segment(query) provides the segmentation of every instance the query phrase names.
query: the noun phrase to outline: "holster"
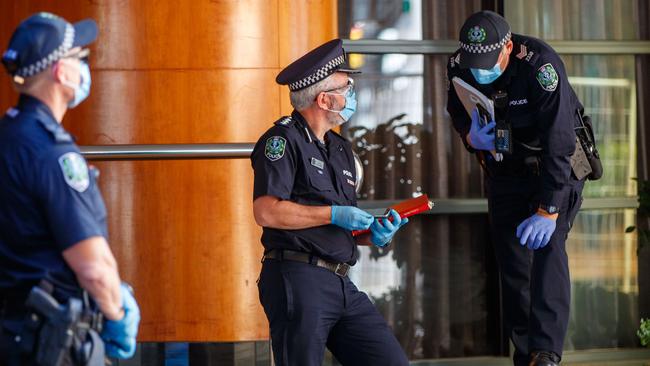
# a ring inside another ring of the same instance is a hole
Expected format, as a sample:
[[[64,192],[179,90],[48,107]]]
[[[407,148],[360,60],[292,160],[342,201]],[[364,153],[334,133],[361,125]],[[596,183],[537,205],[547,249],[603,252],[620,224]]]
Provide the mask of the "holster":
[[[85,366],[103,366],[105,358],[103,342],[98,334],[97,324],[102,322],[100,312],[90,310],[86,301],[73,297],[68,298],[67,303],[62,305],[47,291],[47,286],[38,285],[32,288],[25,303],[28,309],[21,337],[20,345],[23,352],[29,352],[32,356],[36,365],[43,366],[59,366],[71,360],[74,365]]]
[[[596,146],[595,137],[593,131],[593,127],[589,116],[584,116],[582,110],[578,109],[576,115],[577,115],[575,128],[576,138],[576,148],[574,153],[571,158],[572,171],[578,180],[586,179],[593,180],[597,180],[601,178],[603,173],[602,163]]]

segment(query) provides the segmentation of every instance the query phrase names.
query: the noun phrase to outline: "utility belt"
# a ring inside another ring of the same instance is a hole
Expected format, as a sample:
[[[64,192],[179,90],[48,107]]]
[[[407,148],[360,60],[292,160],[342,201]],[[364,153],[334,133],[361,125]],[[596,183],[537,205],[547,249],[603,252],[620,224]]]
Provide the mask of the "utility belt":
[[[324,268],[333,272],[337,275],[342,277],[346,277],[351,266],[346,263],[335,263],[327,261],[321,258],[308,253],[284,249],[271,249],[263,256],[262,262],[267,259],[273,259],[282,261],[284,260],[289,261],[293,261],[310,264],[319,267]]]
[[[102,315],[99,311],[91,309],[89,295],[84,291],[82,298],[69,297],[65,303],[60,303],[53,295],[53,287],[48,281],[42,281],[39,285],[32,288],[24,302],[17,302],[15,298],[5,298],[2,302],[2,322],[23,318],[21,329],[15,338],[17,349],[20,353],[31,355],[33,364],[40,366],[58,366],[71,364],[77,366],[105,366],[104,344],[99,335],[103,321]]]
[[[506,177],[511,176],[515,177],[530,176],[539,176],[541,171],[541,156],[537,155],[529,155],[531,156],[519,157],[514,157],[510,156],[499,162],[495,161],[491,156],[487,158],[483,157],[484,161],[483,165],[488,176],[492,178],[497,177]],[[489,152],[481,152],[485,155],[490,154]]]
[[[539,142],[527,144],[516,140],[508,116],[509,103],[507,93],[499,91],[491,95],[494,107],[494,116],[496,121],[495,130],[495,159],[490,161],[486,153],[479,157],[481,164],[490,175],[506,175],[523,167],[525,171],[538,175],[541,161],[539,157],[542,152]],[[601,160],[596,145],[590,116],[585,116],[583,108],[577,108],[573,117],[573,125],[576,136],[575,147],[571,159],[571,166],[573,174],[579,181],[584,179],[597,180],[601,178],[603,171]],[[530,155],[514,166],[511,162],[509,167],[505,162],[512,159],[504,159],[504,156],[512,156],[516,144]],[[482,119],[491,117],[485,109],[478,108]],[[503,163],[503,167],[498,166]]]

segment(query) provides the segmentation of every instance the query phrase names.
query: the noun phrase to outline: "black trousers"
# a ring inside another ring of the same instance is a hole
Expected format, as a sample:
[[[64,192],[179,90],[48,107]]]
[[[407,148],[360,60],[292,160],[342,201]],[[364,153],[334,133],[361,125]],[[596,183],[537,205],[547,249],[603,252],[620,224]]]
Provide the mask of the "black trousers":
[[[341,277],[326,269],[305,263],[268,259],[264,261],[258,285],[260,298],[270,325],[275,364],[279,366],[321,366],[326,346],[343,366],[408,366],[408,359],[385,320],[370,301],[366,294],[358,290],[348,277]]]
[[[533,251],[519,244],[519,240],[516,236],[516,228],[521,222],[536,212],[539,202],[539,177],[532,175],[520,177],[491,177],[488,182],[488,197],[490,226],[501,277],[502,297],[505,330],[515,346],[514,365],[521,366],[528,365],[530,352],[541,350],[552,351],[561,356],[568,323],[570,304],[570,277],[565,243],[573,222],[582,202],[583,181],[572,180],[569,188],[565,194],[556,223],[556,229],[549,242],[544,248]]]

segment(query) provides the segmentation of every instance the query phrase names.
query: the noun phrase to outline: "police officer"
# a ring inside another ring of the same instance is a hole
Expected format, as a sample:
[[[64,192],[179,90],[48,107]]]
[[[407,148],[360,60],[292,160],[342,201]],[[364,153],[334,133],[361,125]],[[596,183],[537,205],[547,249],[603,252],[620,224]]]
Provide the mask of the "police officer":
[[[107,243],[106,211],[96,180],[97,172],[87,165],[72,137],[60,124],[68,108],[74,108],[89,95],[91,80],[87,59],[89,51],[83,47],[94,41],[97,34],[96,22],[89,19],[72,24],[54,14],[38,13],[23,21],[14,32],[2,60],[20,97],[17,105],[9,109],[0,121],[0,359],[9,365],[29,365],[55,361],[51,357],[61,354],[60,365],[83,365],[87,356],[96,364],[104,365],[104,355],[100,353],[103,345],[108,356],[120,358],[130,358],[135,352],[137,330],[140,317],[138,306],[127,285],[120,283],[116,262]],[[100,323],[94,324],[83,317],[70,329],[86,336],[61,350],[43,346],[59,340],[44,339],[59,327],[51,313],[45,314],[25,305],[28,295],[38,284],[61,308],[77,300],[84,305],[84,315],[98,308],[105,320],[100,336],[83,328],[90,325],[99,328]],[[34,330],[26,319],[42,320]]]
[[[332,129],[348,121],[357,107],[351,74],[356,72],[346,67],[342,40],[334,39],[311,51],[282,70],[275,81],[289,87],[291,104],[295,108],[290,116],[282,117],[258,140],[251,158],[254,171],[254,215],[257,223],[263,227],[262,242],[265,252],[259,283],[259,296],[270,324],[274,358],[277,365],[321,366],[326,346],[343,365],[408,365],[408,360],[388,325],[364,293],[358,290],[347,275],[349,268],[356,263],[356,243],[387,246],[397,230],[409,220],[391,211],[392,221],[381,222],[356,206],[355,187],[356,174],[351,144]],[[354,238],[351,231],[369,229],[371,233]]]
[[[503,311],[506,331],[515,346],[514,365],[557,365],[560,361],[569,316],[570,296],[570,280],[565,242],[573,220],[581,204],[581,194],[584,182],[573,175],[570,160],[576,148],[575,120],[583,108],[568,82],[563,63],[557,53],[541,40],[512,33],[506,20],[495,12],[481,11],[470,16],[460,30],[460,47],[450,58],[448,66],[448,80],[458,77],[489,97],[499,93],[507,93],[505,132],[510,128],[512,154],[504,153],[503,161],[497,161],[489,151],[495,150],[495,120],[482,125],[478,111],[467,113],[453,86],[449,87],[447,108],[456,130],[470,152],[479,154],[486,169],[490,225],[501,275]]]

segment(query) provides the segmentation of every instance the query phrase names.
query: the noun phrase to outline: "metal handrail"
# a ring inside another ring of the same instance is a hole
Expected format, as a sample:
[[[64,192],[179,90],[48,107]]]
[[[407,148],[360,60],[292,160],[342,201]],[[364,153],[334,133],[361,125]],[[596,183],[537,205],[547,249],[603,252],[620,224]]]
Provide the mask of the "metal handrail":
[[[434,203],[434,208],[423,213],[426,214],[437,215],[446,214],[483,214],[488,212],[487,198],[447,199],[442,199],[430,198]],[[581,210],[633,209],[639,208],[638,197],[616,197],[594,198],[585,198],[581,206]],[[399,202],[399,200],[358,200],[359,207],[365,209],[379,209],[388,207]]]
[[[159,144],[137,145],[94,145],[80,146],[80,150],[87,160],[164,160],[187,159],[220,159],[249,158],[252,152],[254,145],[253,143],[219,143],[217,144]]]
[[[370,54],[453,54],[458,48],[458,41],[454,40],[376,40],[372,39],[354,40],[344,39],[343,43],[346,51],[350,53]],[[582,40],[578,41],[574,40],[566,41],[547,41],[559,54],[576,54],[580,55],[589,54],[607,55],[616,54],[650,54],[650,41],[642,40]]]
[[[254,146],[254,143],[224,143],[222,144],[161,144],[139,145],[106,145],[84,146],[80,147],[82,154],[89,160],[101,161],[142,160],[210,159],[220,159],[249,158]],[[435,205],[433,209],[426,212],[426,214],[478,214],[487,212],[487,200],[483,198],[475,199],[433,199]],[[638,207],[637,197],[612,197],[610,198],[586,198],[582,206],[582,210],[609,209],[634,209]],[[366,209],[385,208],[398,202],[394,200],[359,200],[359,207]]]

